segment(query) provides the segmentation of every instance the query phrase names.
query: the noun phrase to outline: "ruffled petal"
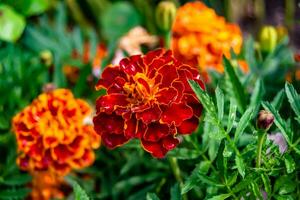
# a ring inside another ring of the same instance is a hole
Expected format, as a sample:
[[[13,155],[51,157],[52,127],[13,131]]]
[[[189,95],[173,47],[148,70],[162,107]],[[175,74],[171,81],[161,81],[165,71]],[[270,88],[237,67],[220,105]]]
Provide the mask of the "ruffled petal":
[[[183,121],[181,125],[178,127],[177,128],[179,134],[190,134],[196,130],[198,126],[199,122],[199,119],[196,117],[191,117],[193,118]]]
[[[182,122],[187,119],[191,118],[193,115],[193,111],[191,107],[185,104],[181,103],[177,104],[178,103],[173,103],[163,112],[161,116],[161,120],[159,120],[163,123],[166,123],[171,125],[173,122],[177,126],[181,125]]]

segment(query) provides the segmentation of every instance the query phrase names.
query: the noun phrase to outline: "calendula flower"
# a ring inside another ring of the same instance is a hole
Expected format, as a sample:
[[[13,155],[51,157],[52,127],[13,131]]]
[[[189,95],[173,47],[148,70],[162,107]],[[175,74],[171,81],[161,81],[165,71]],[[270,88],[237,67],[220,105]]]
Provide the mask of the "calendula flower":
[[[194,2],[188,3],[178,9],[176,18],[173,26],[172,47],[175,57],[183,62],[199,68],[204,75],[209,67],[223,73],[224,69],[222,63],[222,56],[224,55],[228,58],[230,58],[230,49],[232,48],[236,54],[240,53],[242,42],[242,34],[240,28],[236,25],[227,23],[223,17],[217,15],[213,9],[208,8],[203,2]]]
[[[53,174],[47,172],[43,172],[41,171],[39,172],[34,172],[30,175],[32,175],[32,181],[30,186],[31,188],[30,199],[35,200],[40,200],[59,199],[63,199],[65,195],[63,191],[61,190],[61,186],[66,186],[66,185],[63,180],[63,178]]]
[[[105,88],[107,90],[107,94],[98,98],[96,104],[96,115],[93,120],[96,132],[101,135],[102,140],[105,145],[110,148],[114,148],[123,144],[134,138],[138,138],[141,142],[143,148],[157,158],[162,158],[170,150],[176,147],[179,142],[177,136],[191,133],[198,127],[198,118],[201,113],[202,107],[188,83],[189,79],[197,81],[204,88],[203,82],[200,80],[200,76],[196,69],[182,63],[174,58],[171,51],[165,51],[160,49],[158,50],[149,52],[145,55],[137,55],[126,58],[120,61],[119,65],[106,67],[96,86],[97,90]]]
[[[86,102],[80,99],[75,99],[71,91],[64,89],[57,89],[40,95],[28,106],[14,117],[12,122],[17,141],[19,155],[17,161],[21,169],[31,171],[48,171],[55,174],[66,175],[70,170],[83,168],[90,165],[94,160],[94,154],[93,149],[98,148],[100,143],[100,137],[95,133],[91,124],[85,123],[86,119],[90,117],[92,110]]]

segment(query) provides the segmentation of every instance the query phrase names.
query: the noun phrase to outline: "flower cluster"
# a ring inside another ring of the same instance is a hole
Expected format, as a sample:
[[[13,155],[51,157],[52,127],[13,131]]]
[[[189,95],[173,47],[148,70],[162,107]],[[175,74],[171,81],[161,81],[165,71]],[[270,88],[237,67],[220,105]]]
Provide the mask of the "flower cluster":
[[[96,89],[107,89],[107,94],[98,98],[96,102],[96,115],[93,120],[96,132],[101,135],[102,141],[107,147],[112,148],[119,146],[134,138],[138,138],[141,142],[143,148],[157,158],[162,158],[170,150],[176,147],[179,143],[178,134],[190,134],[197,128],[202,107],[188,83],[189,79],[197,81],[204,88],[203,82],[200,80],[200,76],[196,69],[182,63],[174,58],[171,51],[165,51],[160,49],[158,50],[149,52],[145,55],[137,55],[122,59],[118,65],[114,66],[109,66],[103,71],[102,76],[96,85]]]
[[[240,52],[242,44],[242,36],[241,31],[238,26],[226,22],[224,18],[217,15],[213,9],[209,8],[202,2],[192,2],[186,4],[178,9],[176,18],[173,26],[172,47],[176,58],[192,66],[198,66],[201,72],[205,74],[208,68],[212,68],[222,73],[224,69],[222,63],[222,56],[230,57],[230,49],[233,48],[234,52],[238,54]]]
[[[98,148],[100,143],[100,137],[95,133],[91,124],[88,120],[92,110],[86,102],[80,99],[75,99],[71,91],[64,89],[56,89],[42,94],[13,118],[13,128],[16,135],[18,150],[20,153],[17,161],[21,169],[31,171],[47,171],[62,175],[66,174],[72,169],[77,169],[85,167],[91,164],[94,160],[94,154],[93,149]]]

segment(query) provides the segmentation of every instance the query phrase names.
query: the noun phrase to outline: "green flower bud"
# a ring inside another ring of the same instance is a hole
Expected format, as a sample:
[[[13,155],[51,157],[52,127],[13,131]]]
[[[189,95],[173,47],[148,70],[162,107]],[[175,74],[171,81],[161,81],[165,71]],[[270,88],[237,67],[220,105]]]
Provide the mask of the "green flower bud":
[[[156,16],[156,22],[159,28],[164,31],[166,32],[171,30],[173,23],[174,20],[176,16],[176,7],[174,3],[170,1],[163,1],[159,3],[156,9],[155,18]]]
[[[272,26],[264,26],[261,30],[259,37],[260,46],[262,51],[267,52],[272,52],[275,48],[277,43],[277,39],[278,37],[276,29]]]
[[[268,111],[264,110],[261,110],[258,115],[257,120],[257,127],[258,129],[268,131],[269,129],[272,125],[274,121],[274,117],[272,113]]]
[[[53,61],[53,57],[51,51],[47,50],[45,50],[40,53],[40,58],[42,62],[43,63],[48,67],[52,65]]]

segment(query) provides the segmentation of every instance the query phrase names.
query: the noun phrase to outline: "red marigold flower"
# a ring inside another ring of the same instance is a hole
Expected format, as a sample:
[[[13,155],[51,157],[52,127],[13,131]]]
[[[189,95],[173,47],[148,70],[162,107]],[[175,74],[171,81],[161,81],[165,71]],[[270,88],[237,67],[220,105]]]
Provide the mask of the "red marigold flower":
[[[18,150],[20,154],[17,161],[20,167],[24,170],[32,171],[47,170],[61,175],[65,175],[72,169],[77,169],[85,167],[91,164],[94,160],[94,154],[93,149],[98,148],[100,143],[100,137],[95,132],[92,125],[86,122],[90,115],[92,110],[86,102],[80,99],[75,99],[71,91],[64,89],[57,89],[52,91],[42,94],[22,111],[13,118],[13,129],[16,135]]]
[[[200,80],[200,76],[196,69],[182,63],[174,58],[171,51],[161,50],[152,51],[144,55],[137,55],[122,59],[118,65],[114,66],[110,65],[103,71],[101,79],[97,82],[96,89],[98,90],[103,88],[107,90],[107,94],[98,98],[96,104],[96,115],[94,118],[94,127],[97,133],[101,135],[102,140],[105,145],[110,148],[114,148],[123,144],[134,138],[138,138],[141,142],[143,148],[155,157],[162,158],[170,150],[174,148],[178,145],[179,141],[176,136],[179,134],[190,134],[198,127],[198,118],[202,112],[202,107],[189,85],[187,80],[191,79],[196,81],[204,88],[203,82]]]

